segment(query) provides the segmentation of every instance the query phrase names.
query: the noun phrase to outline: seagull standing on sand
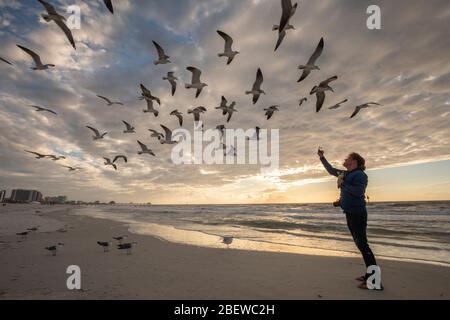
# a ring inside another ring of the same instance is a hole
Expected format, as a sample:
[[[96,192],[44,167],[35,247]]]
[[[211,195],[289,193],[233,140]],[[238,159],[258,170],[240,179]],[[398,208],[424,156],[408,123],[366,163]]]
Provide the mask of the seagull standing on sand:
[[[228,113],[227,122],[227,124],[230,120],[233,113],[233,112],[237,112],[237,111],[234,107],[236,103],[235,101],[231,102],[231,103],[228,107],[227,104],[227,100],[223,95],[222,97],[220,106],[215,108],[215,109],[219,109],[222,110],[222,114],[225,115]]]
[[[100,133],[98,130],[90,126],[85,126],[94,132],[94,135],[92,136],[93,140],[97,140],[105,138],[103,137],[108,133],[106,132],[105,132],[101,134]]]
[[[350,117],[351,118],[352,118],[358,114],[362,109],[370,107],[372,105],[376,105],[380,106],[381,104],[374,102],[369,102],[367,103],[366,103],[356,106],[354,111]]]
[[[54,7],[50,4],[42,0],[38,0],[45,8],[47,12],[47,14],[43,14],[41,15],[44,19],[47,22],[54,21],[62,30],[63,31],[70,42],[73,48],[76,49],[75,43],[71,32],[65,22],[66,18],[63,16],[57,13]]]
[[[324,43],[323,38],[321,38],[314,52],[310,58],[309,59],[306,65],[300,65],[299,64],[298,69],[303,70],[302,74],[297,82],[301,82],[303,80],[309,75],[312,70],[319,70],[321,69],[317,66],[315,64],[316,61],[321,54],[323,50],[324,46]]]
[[[36,155],[35,159],[36,157],[36,159],[40,159],[48,157],[48,155],[41,154],[36,152],[25,150],[23,151]]]
[[[119,244],[122,244],[122,241],[128,238],[128,237],[127,235],[123,235],[121,236],[113,237],[113,239],[119,241]]]
[[[340,102],[328,108],[329,110],[330,108],[330,110],[339,108],[341,105],[342,104],[348,101],[348,99],[344,99],[346,100],[343,100]]]
[[[123,131],[123,133],[135,133],[135,127],[131,126],[128,122],[122,120],[122,121],[125,125],[126,126],[126,130]]]
[[[155,155],[152,150],[147,147],[146,145],[139,141],[137,141],[141,148],[141,151],[136,152],[140,155],[143,154],[149,154],[155,156]]]
[[[171,89],[172,97],[175,93],[177,85],[176,80],[178,80],[178,78],[174,76],[174,72],[168,72],[166,77],[161,78],[164,80],[168,80],[171,85]]]
[[[44,108],[36,105],[32,105],[29,107],[32,107],[36,109],[35,111],[38,112],[48,112],[56,115],[58,114],[50,109],[46,108]]]
[[[192,75],[191,84],[185,84],[185,88],[188,89],[193,88],[197,89],[195,97],[197,98],[200,94],[203,88],[208,85],[206,83],[202,83],[200,79],[201,73],[201,71],[197,68],[190,66],[186,68],[188,71],[192,72]]]
[[[261,85],[263,81],[263,76],[262,72],[260,68],[258,68],[255,81],[253,85],[252,90],[244,92],[247,94],[252,94],[253,96],[253,104],[255,104],[258,100],[261,93],[263,94],[267,94],[261,89]]]
[[[130,243],[119,244],[118,247],[119,250],[126,250],[127,254],[128,255],[132,254],[132,248],[134,248],[137,244],[137,242],[134,242],[134,241]]]
[[[160,64],[164,64],[171,63],[170,59],[169,61],[170,56],[166,55],[163,49],[157,42],[153,41],[152,41],[157,51],[158,56],[158,60],[155,60],[154,63],[156,65]]]
[[[13,64],[7,60],[1,57],[0,56],[0,60],[12,66]]]
[[[177,117],[179,121],[180,127],[182,126],[183,122],[183,117],[181,112],[180,112],[176,109],[172,111],[171,110],[170,115],[173,115]]]
[[[172,140],[172,131],[170,129],[163,125],[160,125],[163,129],[165,133],[164,139],[160,139],[160,143],[163,144],[176,144],[179,142],[177,141]]]
[[[239,52],[237,51],[233,51],[232,48],[233,40],[229,35],[222,31],[218,30],[217,29],[217,33],[225,40],[224,52],[217,55],[220,57],[224,57],[224,56],[228,58],[227,63],[227,65],[229,65],[237,54],[239,54]]]
[[[193,114],[194,116],[194,122],[198,122],[200,119],[200,114],[205,112],[208,110],[205,107],[201,106],[200,106],[193,109],[188,109],[187,113],[189,114]]]
[[[21,237],[21,239],[26,239],[27,236],[29,232],[27,231],[23,232],[20,232],[15,234]]]
[[[223,236],[222,239],[222,243],[226,244],[227,246],[228,249],[229,247],[229,246],[233,241],[233,237],[231,236]]]
[[[310,94],[311,95],[315,93],[317,98],[316,105],[316,112],[319,112],[324,102],[325,98],[325,91],[330,91],[334,92],[334,91],[329,85],[329,83],[337,79],[338,78],[337,76],[333,76],[321,82],[318,86],[314,86],[311,91]]]
[[[109,165],[113,167],[116,171],[117,169],[116,163],[115,165],[112,161],[111,163],[111,160],[109,158],[103,157],[104,161],[105,160],[104,164],[105,166]]]
[[[111,13],[112,14],[114,14],[114,10],[111,0],[104,0],[104,3],[108,9]]]
[[[271,118],[275,111],[279,111],[279,107],[278,105],[274,105],[267,108],[262,109],[267,112],[265,112],[265,116],[267,117],[267,121],[268,120]]]
[[[289,21],[294,14],[295,14],[297,7],[298,4],[296,2],[293,6],[291,0],[281,0],[282,11],[282,15],[280,19],[280,23],[278,26],[274,25],[272,30],[278,30],[279,34],[278,33],[278,38],[274,51],[276,51],[281,44],[283,40],[286,35],[286,31],[290,29],[295,29],[293,25],[289,24]]]
[[[39,228],[39,225],[31,228],[27,228],[28,231],[36,232]]]
[[[20,45],[17,45],[17,46],[31,56],[34,62],[35,66],[30,68],[33,70],[45,70],[50,68],[48,67],[55,67],[55,65],[53,64],[43,64],[41,59],[39,55],[33,51],[27,48]]]
[[[108,98],[104,96],[98,95],[96,96],[106,101],[108,106],[114,105],[115,104],[119,105],[123,105],[123,103],[116,101],[112,101]]]
[[[299,106],[300,106],[305,102],[307,101],[307,97],[304,97],[300,99],[299,102]]]
[[[44,248],[52,253],[52,256],[56,256],[57,250],[63,246],[65,244],[61,243],[56,244],[58,245],[48,246],[50,247],[46,247]]]
[[[109,252],[109,247],[112,243],[111,241],[105,242],[101,241],[97,241],[97,245],[98,244],[103,247],[103,252]]]

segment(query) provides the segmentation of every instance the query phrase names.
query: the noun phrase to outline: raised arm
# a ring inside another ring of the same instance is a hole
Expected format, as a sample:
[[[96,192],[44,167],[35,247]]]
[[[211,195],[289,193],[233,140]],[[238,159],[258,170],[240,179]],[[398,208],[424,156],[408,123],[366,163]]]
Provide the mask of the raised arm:
[[[329,174],[337,177],[338,176],[342,173],[343,170],[340,170],[333,167],[331,165],[326,159],[323,155],[320,158],[321,161],[323,165]]]

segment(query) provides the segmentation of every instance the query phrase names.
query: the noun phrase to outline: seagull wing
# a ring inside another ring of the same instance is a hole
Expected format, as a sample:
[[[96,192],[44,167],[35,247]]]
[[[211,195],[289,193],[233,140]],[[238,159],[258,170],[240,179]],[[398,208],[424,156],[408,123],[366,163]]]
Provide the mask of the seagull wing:
[[[93,131],[96,136],[100,136],[100,134],[98,130],[90,126],[85,126],[88,128]]]
[[[148,149],[146,145],[139,141],[137,141],[140,146],[143,152],[144,151],[148,151]]]
[[[324,87],[326,86],[331,82],[339,78],[336,76],[335,76],[328,78],[328,79],[321,82],[319,86]]]
[[[260,87],[263,81],[263,76],[262,72],[260,68],[258,68],[257,72],[256,79],[253,85],[253,90],[260,90]]]
[[[133,129],[132,128],[132,126],[127,122],[122,120],[122,121],[125,125],[127,130]]]
[[[0,56],[0,60],[10,65],[14,65],[12,63],[5,59],[1,57]]]
[[[59,15],[56,11],[54,7],[50,4],[42,0],[38,0],[45,8],[48,13],[52,15]]]
[[[162,47],[156,42],[152,40],[153,43],[157,50],[158,56],[160,60],[165,59],[166,55]]]
[[[323,50],[324,46],[324,42],[323,37],[322,37],[319,42],[314,52],[310,58],[309,59],[307,63],[309,65],[314,65],[317,59],[321,54]]]
[[[111,0],[104,0],[104,2],[109,11],[113,14],[114,14],[114,11],[113,6]]]
[[[119,155],[115,156],[115,157],[113,161],[114,164],[118,159],[122,158],[126,164],[127,162],[127,157],[122,155]]]
[[[311,71],[306,69],[304,69],[301,76],[297,82],[301,82],[303,80],[309,75]]]
[[[65,22],[61,19],[56,19],[55,22],[63,31],[70,42],[73,48],[76,49],[76,46],[74,41],[73,36],[70,29],[67,26]]]
[[[40,56],[31,50],[27,48],[20,45],[17,45],[18,47],[30,55],[34,61],[35,64],[38,65],[43,65],[42,61],[41,60]]]
[[[289,20],[291,16],[292,10],[292,4],[291,0],[281,0],[282,12],[282,13],[279,25],[279,33],[280,33],[285,30],[284,29],[288,23]]]
[[[325,93],[321,91],[317,92],[316,93],[317,100],[316,103],[316,112],[319,112],[324,102],[325,98]]]
[[[99,95],[96,96],[104,100],[109,104],[113,103],[111,101],[111,100],[106,97]]]
[[[357,115],[362,108],[360,106],[356,106],[354,111],[350,117],[351,118],[352,118]]]
[[[41,108],[44,110],[42,111],[46,111],[53,114],[57,115],[57,113],[50,109],[45,108]]]
[[[170,129],[163,125],[160,125],[163,129],[165,133],[165,140],[167,141],[171,141],[172,139],[172,131]]]
[[[140,84],[141,92],[142,90],[143,95],[146,95],[151,96],[151,94],[150,90],[149,90],[142,84]]]
[[[169,81],[171,85],[172,90],[171,93],[172,91],[172,96],[173,96],[176,90],[177,83],[176,82],[174,79],[169,79]]]
[[[283,31],[279,33],[278,38],[274,51],[276,51],[281,44],[283,40],[286,35],[286,31],[284,29]]]
[[[200,83],[201,82],[200,79],[201,71],[197,68],[190,66],[186,68],[188,71],[192,72],[192,84],[196,83]]]
[[[232,50],[233,39],[227,34],[219,30],[217,30],[217,33],[225,40],[225,44],[224,51],[227,52],[231,52]]]

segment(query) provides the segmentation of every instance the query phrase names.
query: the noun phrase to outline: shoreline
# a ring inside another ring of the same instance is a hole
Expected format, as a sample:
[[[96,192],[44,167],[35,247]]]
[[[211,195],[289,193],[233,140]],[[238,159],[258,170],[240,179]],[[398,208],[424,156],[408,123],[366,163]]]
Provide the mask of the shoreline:
[[[119,222],[73,214],[70,206],[61,206],[59,211],[40,206],[42,217],[61,221],[66,232],[56,230],[36,233],[23,240],[14,235],[0,235],[0,259],[2,266],[2,275],[0,279],[0,299],[288,299],[450,299],[450,277],[449,268],[430,264],[379,259],[385,291],[377,292],[358,289],[355,277],[361,275],[364,270],[362,258],[320,256],[260,251],[237,250],[222,248],[209,248],[171,242],[147,235],[132,234],[128,232],[128,225]],[[120,234],[129,234],[128,241],[137,241],[138,245],[130,256],[112,246],[107,254],[95,241],[107,241]],[[66,286],[66,267],[73,264],[79,265],[82,273],[81,290],[69,291]],[[43,247],[60,242],[66,244],[54,258]],[[6,206],[0,209],[0,215],[4,214]]]

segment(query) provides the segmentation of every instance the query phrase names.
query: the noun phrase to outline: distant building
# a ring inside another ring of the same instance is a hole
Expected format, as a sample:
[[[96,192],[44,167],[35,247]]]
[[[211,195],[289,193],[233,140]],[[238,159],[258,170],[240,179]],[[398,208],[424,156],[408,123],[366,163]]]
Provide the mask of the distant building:
[[[0,193],[0,202],[3,202],[5,200],[6,194],[6,190],[1,190]]]
[[[10,201],[17,202],[22,202],[26,203],[36,201],[41,201],[42,199],[42,193],[36,190],[32,190],[14,189],[11,193]]]

